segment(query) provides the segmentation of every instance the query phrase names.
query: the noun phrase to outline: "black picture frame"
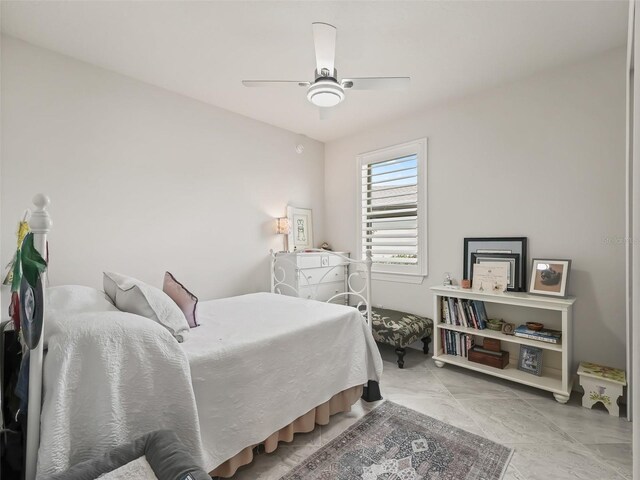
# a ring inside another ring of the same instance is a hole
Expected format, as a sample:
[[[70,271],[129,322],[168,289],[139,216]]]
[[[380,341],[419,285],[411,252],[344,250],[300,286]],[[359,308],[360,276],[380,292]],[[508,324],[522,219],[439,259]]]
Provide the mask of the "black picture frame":
[[[518,291],[522,292],[527,291],[527,265],[528,261],[527,252],[527,237],[469,237],[464,239],[463,279],[472,280],[472,266],[471,253],[475,252],[480,253],[515,253],[520,254],[519,283],[514,291]]]
[[[510,281],[507,287],[507,291],[519,291],[518,289],[521,284],[520,277],[520,269],[521,265],[520,258],[520,254],[514,253],[483,253],[471,252],[471,260],[472,264],[483,263],[478,261],[478,259],[492,261],[502,262],[508,265]],[[473,265],[471,268],[473,273]]]

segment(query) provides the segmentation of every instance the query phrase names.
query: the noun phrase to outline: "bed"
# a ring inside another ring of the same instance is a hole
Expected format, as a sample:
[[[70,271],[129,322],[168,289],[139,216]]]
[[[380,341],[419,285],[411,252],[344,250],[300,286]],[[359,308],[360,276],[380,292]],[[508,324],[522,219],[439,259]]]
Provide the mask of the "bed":
[[[363,386],[370,380],[378,380],[381,372],[381,363],[374,340],[360,314],[354,308],[268,293],[259,293],[206,302],[199,308],[201,324],[188,341],[182,344],[190,363],[193,386],[200,420],[204,460],[208,470],[241,453],[239,457],[211,473],[228,477],[239,465],[251,460],[251,447],[268,439],[265,449],[272,452],[278,440],[291,441],[294,431],[310,431],[319,423],[327,423],[329,414],[347,410],[361,395]],[[212,364],[220,371],[212,371]]]
[[[370,260],[350,261],[355,274],[363,278],[363,287],[353,293],[359,308],[262,292],[199,303],[200,326],[191,330],[189,340],[179,344],[154,321],[132,323],[121,312],[108,309],[57,316],[58,320],[43,327],[49,353],[43,363],[43,340],[30,352],[29,405],[26,480],[57,472],[155,429],[172,429],[211,475],[230,477],[238,467],[251,462],[253,447],[262,443],[267,452],[275,449],[279,441],[291,441],[295,432],[312,430],[316,424],[326,424],[333,413],[349,410],[365,389],[368,401],[380,399],[377,386],[383,367],[369,324]],[[52,223],[46,210],[48,198],[37,195],[30,223],[38,250],[46,252],[46,235]],[[44,383],[44,396],[40,402],[40,389]]]

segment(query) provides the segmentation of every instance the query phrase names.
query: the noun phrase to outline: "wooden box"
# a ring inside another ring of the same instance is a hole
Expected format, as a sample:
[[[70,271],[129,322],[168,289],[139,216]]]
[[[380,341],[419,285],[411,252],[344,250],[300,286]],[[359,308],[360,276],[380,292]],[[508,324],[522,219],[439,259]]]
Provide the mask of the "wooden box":
[[[486,365],[501,369],[503,369],[509,364],[509,351],[493,352],[482,348],[474,347],[468,351],[468,359],[469,361]]]
[[[500,340],[491,338],[484,338],[483,341],[483,345],[482,345],[484,349],[498,353],[501,352],[501,344]]]

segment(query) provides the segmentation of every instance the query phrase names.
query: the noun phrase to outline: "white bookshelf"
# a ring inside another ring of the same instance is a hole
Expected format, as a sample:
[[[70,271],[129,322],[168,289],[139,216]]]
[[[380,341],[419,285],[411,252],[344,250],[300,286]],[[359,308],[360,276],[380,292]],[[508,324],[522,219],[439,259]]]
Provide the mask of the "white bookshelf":
[[[441,368],[448,363],[551,392],[559,403],[564,403],[568,401],[572,386],[573,376],[571,371],[572,345],[572,310],[575,298],[555,298],[516,292],[508,292],[497,294],[475,292],[457,287],[438,286],[431,288],[434,298],[434,323],[435,331],[433,336],[435,365]],[[509,306],[509,316],[504,318],[505,321],[519,325],[529,321],[536,321],[535,313],[544,311],[545,327],[562,330],[562,339],[560,345],[518,337],[487,329],[481,330],[443,323],[441,303],[443,297],[452,297],[460,299],[483,301],[491,317],[492,305]],[[474,335],[477,342],[485,338],[500,339],[504,349],[510,351],[509,364],[503,369],[468,361],[465,357],[443,354],[441,334],[442,329]],[[542,376],[537,376],[517,369],[519,345],[533,346],[544,349]]]

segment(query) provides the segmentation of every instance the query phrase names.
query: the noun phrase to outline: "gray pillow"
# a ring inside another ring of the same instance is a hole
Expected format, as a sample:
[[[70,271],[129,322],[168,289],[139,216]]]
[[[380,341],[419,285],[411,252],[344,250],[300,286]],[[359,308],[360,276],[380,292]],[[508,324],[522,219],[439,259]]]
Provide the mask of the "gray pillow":
[[[111,272],[104,272],[103,283],[104,291],[118,309],[122,311],[139,315],[155,321],[166,327],[179,342],[186,340],[189,332],[189,326],[184,314],[171,298],[161,290],[131,277]]]

